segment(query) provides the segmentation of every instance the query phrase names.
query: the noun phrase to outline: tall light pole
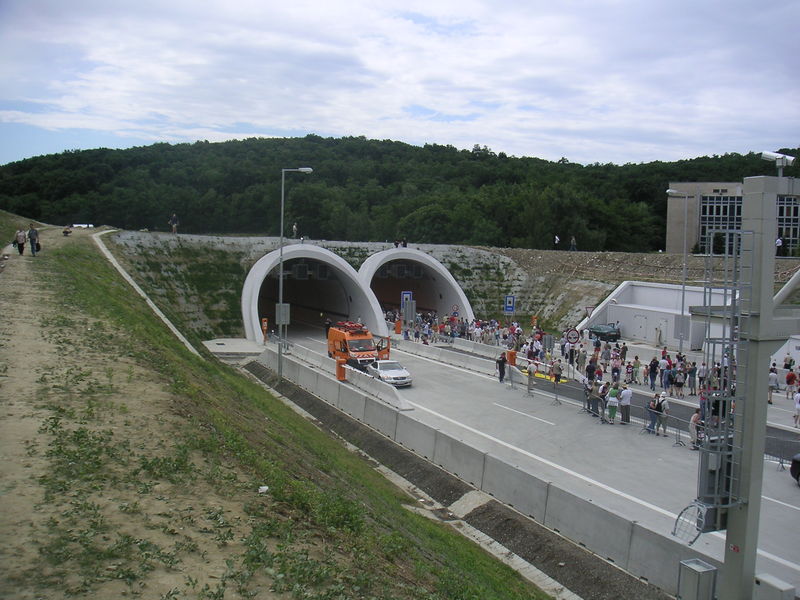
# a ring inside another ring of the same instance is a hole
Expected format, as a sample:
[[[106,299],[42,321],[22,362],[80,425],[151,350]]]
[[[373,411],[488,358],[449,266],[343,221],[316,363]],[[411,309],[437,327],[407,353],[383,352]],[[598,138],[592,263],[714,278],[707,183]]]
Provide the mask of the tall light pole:
[[[671,188],[666,190],[667,195],[671,197],[683,197],[683,259],[682,274],[681,297],[681,328],[679,338],[679,353],[682,354],[685,334],[685,298],[687,274],[687,236],[688,214],[688,200],[690,195]]]
[[[278,373],[279,379],[282,379],[282,361],[285,331],[285,327],[288,323],[289,316],[288,311],[283,302],[284,273],[283,264],[284,224],[285,190],[285,176],[286,172],[293,172],[310,173],[314,170],[309,167],[302,167],[298,168],[286,168],[281,170],[281,194],[280,217],[280,236],[279,259],[279,282],[278,303],[276,307],[276,322],[278,326],[279,343],[278,354]]]

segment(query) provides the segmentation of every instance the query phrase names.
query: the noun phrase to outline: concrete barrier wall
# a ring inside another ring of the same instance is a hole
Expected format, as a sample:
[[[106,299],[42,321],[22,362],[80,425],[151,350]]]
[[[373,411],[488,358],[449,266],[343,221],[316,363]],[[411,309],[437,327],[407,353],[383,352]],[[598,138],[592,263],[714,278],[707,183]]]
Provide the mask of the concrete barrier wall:
[[[481,490],[483,476],[485,453],[470,446],[466,443],[441,431],[437,431],[434,454],[434,463],[464,480]]]
[[[496,498],[501,502],[511,505],[520,512],[533,518],[540,523],[544,523],[548,499],[549,483],[541,480],[517,467],[487,453],[485,458],[483,478],[483,490]]]
[[[341,386],[337,380],[323,373],[319,373],[317,380],[317,384],[316,395],[331,404],[338,407],[339,403],[339,394]]]
[[[489,358],[496,358],[501,352],[506,350],[506,348],[499,346],[494,346],[467,340],[460,338],[455,338],[453,344],[454,348]]]
[[[304,389],[315,394],[317,393],[317,379],[319,375],[318,371],[316,369],[308,368],[299,368],[299,385]]]
[[[638,523],[633,523],[630,543],[629,558],[626,570],[634,575],[645,579],[651,583],[673,594],[677,592],[677,576],[680,561],[692,558],[698,558],[721,569],[721,562],[693,549],[676,538],[653,531]]]
[[[396,344],[397,348],[406,352],[462,368],[488,374],[494,373],[494,359],[481,358],[453,351],[443,348],[405,341]],[[496,347],[487,347],[488,348],[494,348],[495,356],[499,355],[500,349]],[[465,342],[471,345],[472,342]]]
[[[366,397],[362,391],[341,384],[338,399],[338,403],[337,408],[350,415],[356,419],[363,422],[366,402]]]
[[[437,430],[425,424],[421,423],[408,414],[402,413],[398,414],[395,438],[397,442],[421,456],[432,461],[434,457],[436,442],[436,434]]]
[[[583,545],[597,554],[612,561],[623,568],[627,568],[633,527],[631,522],[596,504],[578,497],[560,488],[552,482],[549,487],[544,525]],[[669,563],[660,563],[660,568]]]
[[[367,398],[365,404],[364,422],[385,435],[391,439],[395,439],[397,427],[398,415],[398,411],[394,408],[389,406],[378,400]]]
[[[400,394],[397,389],[393,386],[383,382],[355,369],[347,369],[346,379],[349,383],[366,393],[377,398],[398,410],[412,410],[413,408]]]

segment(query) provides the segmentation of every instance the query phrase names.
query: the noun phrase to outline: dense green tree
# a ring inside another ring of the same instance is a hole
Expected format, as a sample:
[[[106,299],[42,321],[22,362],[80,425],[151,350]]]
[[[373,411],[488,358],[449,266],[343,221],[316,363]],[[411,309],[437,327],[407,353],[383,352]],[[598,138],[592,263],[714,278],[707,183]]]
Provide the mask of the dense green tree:
[[[0,208],[51,223],[89,222],[133,229],[145,228],[166,230],[169,216],[178,212],[182,232],[279,234],[281,169],[311,166],[315,171],[309,175],[293,174],[286,179],[286,234],[297,221],[300,234],[313,239],[390,240],[405,237],[411,242],[458,243],[517,247],[550,248],[557,233],[565,248],[574,234],[581,250],[655,250],[663,246],[666,205],[665,190],[671,181],[738,181],[749,175],[774,174],[775,168],[754,153],[704,157],[684,161],[625,165],[597,164],[583,166],[564,158],[556,162],[529,157],[510,157],[477,143],[470,151],[433,143],[418,147],[403,143],[359,137],[327,138],[311,135],[302,138],[250,139],[221,143],[159,144],[122,150],[97,149],[42,156],[0,166]],[[786,176],[798,176],[800,167],[786,168]],[[785,153],[797,155],[798,149],[779,149]]]

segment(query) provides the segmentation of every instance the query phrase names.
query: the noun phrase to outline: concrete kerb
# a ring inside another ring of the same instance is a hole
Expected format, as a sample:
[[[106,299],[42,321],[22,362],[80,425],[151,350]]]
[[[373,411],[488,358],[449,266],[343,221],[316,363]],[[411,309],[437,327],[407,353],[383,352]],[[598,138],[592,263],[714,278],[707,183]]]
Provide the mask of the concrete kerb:
[[[485,458],[486,454],[455,438],[441,431],[437,431],[433,459],[434,463],[481,490],[482,486]]]
[[[394,440],[398,443],[419,455],[433,462],[436,444],[436,434],[437,430],[429,426],[418,421],[412,417],[403,413],[398,413],[396,429]]]
[[[533,518],[540,523],[544,524],[548,498],[549,484],[526,472],[488,453],[485,458],[482,490],[490,494],[498,500],[513,507],[518,511]]]
[[[628,566],[633,526],[632,522],[620,517],[609,510],[566,491],[551,483],[549,487],[544,522],[545,526],[582,545],[598,555],[611,561],[624,569]],[[661,561],[651,563],[649,570],[653,570],[654,565],[661,565],[672,561],[672,555],[664,555]]]

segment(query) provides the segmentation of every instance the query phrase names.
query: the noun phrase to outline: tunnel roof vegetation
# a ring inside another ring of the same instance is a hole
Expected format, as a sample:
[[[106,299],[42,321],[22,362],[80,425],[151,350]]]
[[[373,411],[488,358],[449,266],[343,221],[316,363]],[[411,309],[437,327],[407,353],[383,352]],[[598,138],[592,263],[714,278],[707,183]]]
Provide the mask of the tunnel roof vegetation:
[[[404,238],[413,243],[439,243],[551,249],[554,233],[566,244],[574,234],[581,250],[646,252],[659,249],[665,236],[666,194],[669,181],[739,181],[747,176],[775,174],[774,166],[762,160],[757,152],[638,164],[576,164],[564,158],[556,162],[530,157],[514,157],[477,145],[470,151],[432,143],[421,147],[398,142],[360,137],[326,138],[310,135],[300,138],[257,138],[219,143],[158,144],[122,150],[102,149],[71,151],[27,159],[0,166],[0,208],[49,223],[87,222],[129,229],[167,230],[170,216],[177,212],[181,233],[279,235],[280,169],[308,165],[314,168],[313,174],[286,180],[286,227],[297,222],[299,235],[312,239],[355,241],[390,241]],[[785,176],[798,176],[800,166],[786,168]],[[800,149],[780,149],[781,153],[797,155]]]

